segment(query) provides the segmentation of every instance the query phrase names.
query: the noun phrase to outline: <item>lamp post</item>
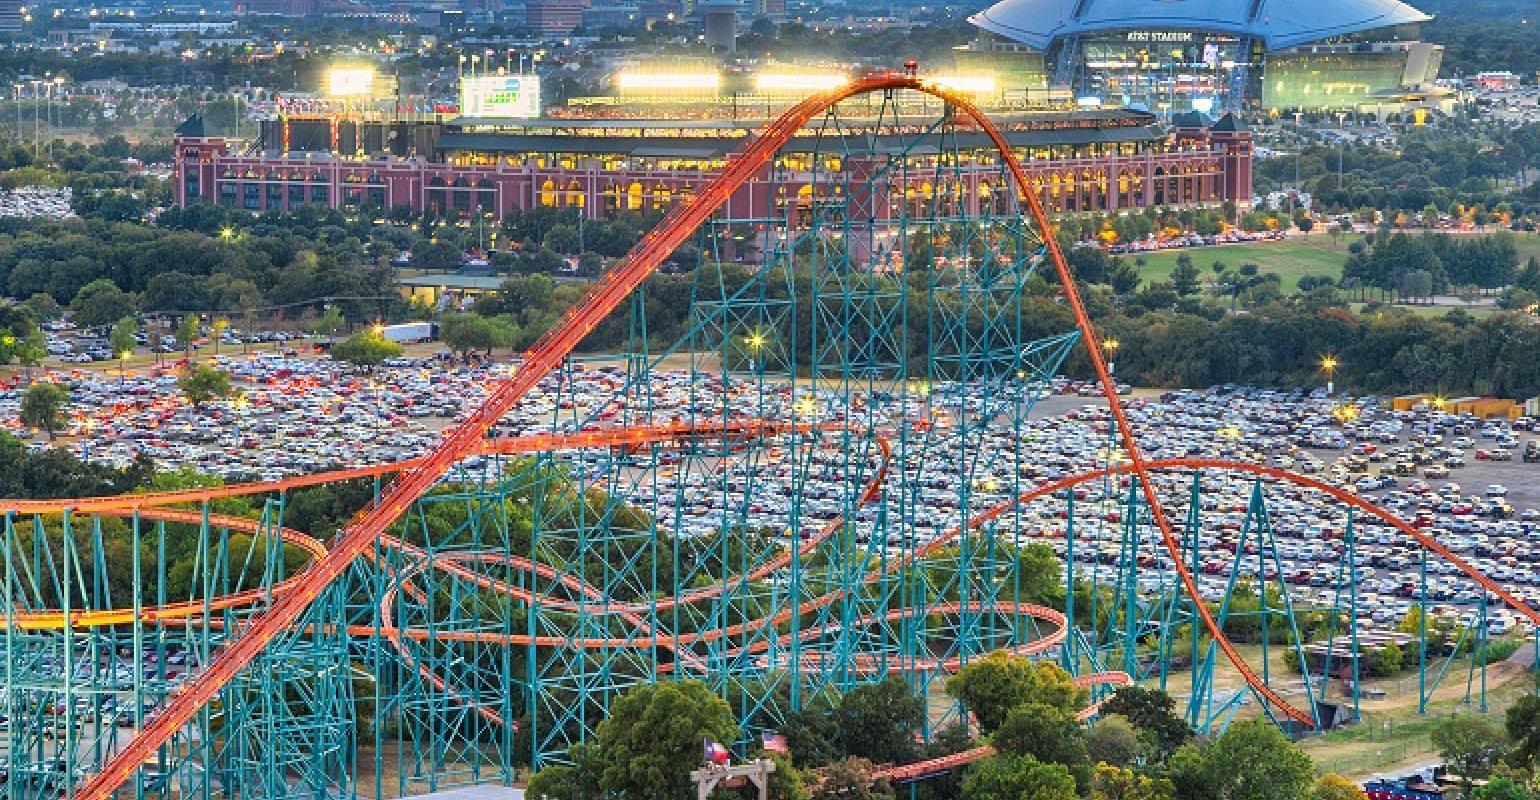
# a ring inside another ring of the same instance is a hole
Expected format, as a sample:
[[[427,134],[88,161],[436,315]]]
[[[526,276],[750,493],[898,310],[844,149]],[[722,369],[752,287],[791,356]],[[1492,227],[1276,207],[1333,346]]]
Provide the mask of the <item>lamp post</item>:
[[[1108,372],[1109,376],[1115,375],[1115,359],[1117,350],[1121,343],[1115,338],[1109,337],[1102,342],[1102,347],[1106,353],[1108,366]]]
[[[1326,373],[1327,381],[1326,389],[1328,396],[1334,393],[1334,374],[1338,364],[1337,359],[1331,355],[1327,355],[1322,358],[1320,364],[1321,370]]]
[[[125,384],[126,382],[126,362],[132,353],[128,349],[117,353],[120,361],[120,385]]]
[[[1343,154],[1345,142],[1345,131],[1343,123],[1345,116],[1345,112],[1338,111],[1337,114],[1339,126],[1338,153],[1338,181],[1337,186],[1339,193],[1342,191],[1343,177]]]

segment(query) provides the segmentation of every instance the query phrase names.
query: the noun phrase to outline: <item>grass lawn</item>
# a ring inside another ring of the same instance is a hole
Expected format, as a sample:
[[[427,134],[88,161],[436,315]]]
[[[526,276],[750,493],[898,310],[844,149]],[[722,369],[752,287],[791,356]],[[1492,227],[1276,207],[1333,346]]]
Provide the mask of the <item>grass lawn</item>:
[[[1334,239],[1324,232],[1302,237],[1293,237],[1284,240],[1168,250],[1142,254],[1147,263],[1140,273],[1144,282],[1168,280],[1180,254],[1188,254],[1206,281],[1213,277],[1211,266],[1215,260],[1224,262],[1231,270],[1245,263],[1255,263],[1261,273],[1274,272],[1282,277],[1282,288],[1285,293],[1294,292],[1300,277],[1311,275],[1323,275],[1340,279],[1343,264],[1348,256],[1348,243],[1362,239],[1360,234],[1342,234]],[[1521,265],[1531,257],[1540,258],[1540,233],[1514,232],[1514,240]],[[1457,237],[1480,235],[1475,233],[1455,233]],[[1123,256],[1131,261],[1140,255]],[[1440,314],[1448,309],[1438,309]]]
[[[1147,262],[1139,273],[1144,282],[1168,280],[1180,254],[1188,254],[1206,281],[1214,276],[1210,266],[1216,261],[1221,261],[1233,270],[1246,263],[1256,264],[1261,273],[1276,272],[1282,279],[1282,290],[1286,293],[1295,291],[1299,278],[1310,275],[1327,276],[1338,279],[1348,255],[1347,244],[1354,239],[1348,236],[1339,236],[1335,246],[1330,236],[1317,235],[1285,240],[1166,250],[1141,255]],[[1140,255],[1128,255],[1123,257],[1132,261]]]

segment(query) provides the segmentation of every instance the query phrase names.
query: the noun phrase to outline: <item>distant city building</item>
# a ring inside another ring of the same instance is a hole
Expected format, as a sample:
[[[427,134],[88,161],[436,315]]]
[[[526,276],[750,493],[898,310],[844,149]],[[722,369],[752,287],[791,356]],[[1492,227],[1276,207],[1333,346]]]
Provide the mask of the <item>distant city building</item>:
[[[613,0],[606,2],[600,0],[583,12],[583,27],[591,31],[608,28],[627,27],[644,19],[640,4],[632,0],[627,1]]]
[[[549,36],[559,36],[569,34],[583,24],[585,10],[589,5],[587,0],[527,0],[525,8],[525,21],[528,28],[542,35]]]
[[[726,2],[715,1],[699,4],[699,8],[706,45],[717,52],[730,53],[736,52],[736,44],[738,17],[742,5],[734,0]]]
[[[1448,93],[1434,86],[1443,47],[1420,41],[1420,29],[1431,17],[1399,0],[1147,0],[1002,0],[969,19],[986,35],[1022,45],[1038,59],[1047,83],[1099,103],[1140,106],[1169,116],[1186,111],[1366,110],[1434,100]]]
[[[639,7],[641,15],[644,20],[653,21],[672,19],[681,19],[684,15],[684,8],[682,0],[639,0]]]
[[[1470,82],[1478,89],[1489,91],[1512,91],[1518,89],[1521,83],[1520,76],[1514,73],[1505,71],[1479,72]]]
[[[18,0],[0,0],[0,35],[19,33],[22,29],[24,20],[22,12],[22,3]]]

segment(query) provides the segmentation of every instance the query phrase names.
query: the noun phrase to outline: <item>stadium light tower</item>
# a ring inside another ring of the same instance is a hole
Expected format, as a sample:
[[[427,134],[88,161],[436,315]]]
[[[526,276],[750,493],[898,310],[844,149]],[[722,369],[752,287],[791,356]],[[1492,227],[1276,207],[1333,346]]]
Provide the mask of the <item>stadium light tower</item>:
[[[1109,375],[1115,374],[1115,359],[1120,343],[1116,338],[1108,337],[1101,343],[1107,355],[1108,371]]]
[[[1327,394],[1330,395],[1334,393],[1334,374],[1338,364],[1337,359],[1332,355],[1326,355],[1321,360],[1320,365],[1327,377]]]

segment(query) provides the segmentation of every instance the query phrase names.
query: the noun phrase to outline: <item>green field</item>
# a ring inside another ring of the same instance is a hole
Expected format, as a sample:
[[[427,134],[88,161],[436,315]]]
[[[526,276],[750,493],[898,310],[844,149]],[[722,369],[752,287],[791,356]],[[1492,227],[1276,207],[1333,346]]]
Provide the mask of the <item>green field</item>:
[[[1287,293],[1295,291],[1299,278],[1310,275],[1340,278],[1342,266],[1348,255],[1347,244],[1353,238],[1340,236],[1334,248],[1331,237],[1314,236],[1299,239],[1165,250],[1141,255],[1147,262],[1139,273],[1144,282],[1168,280],[1180,254],[1189,255],[1207,283],[1213,276],[1211,264],[1221,260],[1231,271],[1246,263],[1256,264],[1261,273],[1275,272],[1282,278],[1282,290]],[[1124,257],[1131,260],[1139,256],[1129,255]]]
[[[1261,273],[1275,272],[1282,278],[1282,290],[1287,293],[1296,290],[1299,278],[1309,275],[1324,276],[1340,279],[1342,267],[1348,256],[1348,243],[1362,239],[1358,234],[1343,234],[1334,239],[1322,232],[1305,237],[1293,237],[1286,240],[1167,250],[1143,254],[1146,264],[1139,274],[1144,282],[1168,280],[1178,256],[1184,253],[1190,256],[1206,282],[1214,276],[1210,266],[1216,261],[1222,261],[1232,270],[1246,263],[1256,264]],[[1515,233],[1515,242],[1521,263],[1531,257],[1540,257],[1540,233]],[[1131,261],[1140,255],[1126,255],[1126,259]],[[1448,309],[1438,309],[1439,314]]]

